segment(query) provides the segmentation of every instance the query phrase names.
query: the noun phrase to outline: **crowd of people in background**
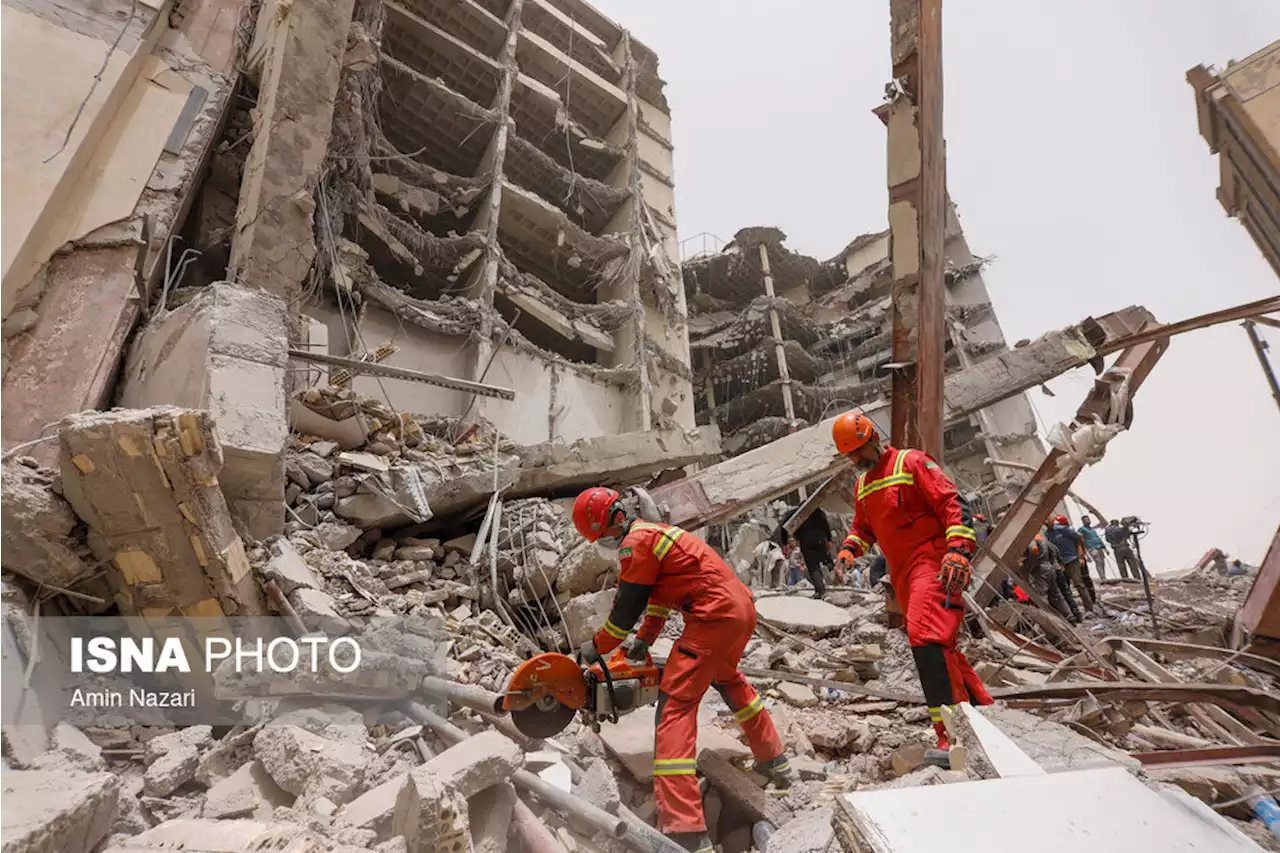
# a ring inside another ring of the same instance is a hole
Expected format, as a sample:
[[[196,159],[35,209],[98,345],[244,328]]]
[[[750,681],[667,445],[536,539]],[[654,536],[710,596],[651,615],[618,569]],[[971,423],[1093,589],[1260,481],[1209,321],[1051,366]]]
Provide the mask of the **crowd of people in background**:
[[[1020,562],[1021,578],[1007,578],[1001,591],[1006,598],[1029,601],[1029,596],[1017,585],[1020,581],[1030,586],[1059,613],[1076,624],[1101,607],[1094,585],[1093,572],[1099,580],[1107,579],[1109,559],[1114,561],[1117,578],[1141,580],[1147,571],[1136,556],[1131,529],[1116,519],[1096,521],[1087,513],[1074,529],[1064,514],[1051,518],[1029,544]],[[883,555],[859,562],[842,573],[834,562],[835,537],[828,516],[817,508],[789,535],[785,527],[797,508],[779,523],[773,535],[758,545],[753,554],[754,568],[762,583],[770,587],[795,586],[807,578],[817,600],[825,597],[829,583],[873,587],[886,576],[887,569]],[[974,514],[971,519],[978,543],[985,543],[994,526],[983,514]]]

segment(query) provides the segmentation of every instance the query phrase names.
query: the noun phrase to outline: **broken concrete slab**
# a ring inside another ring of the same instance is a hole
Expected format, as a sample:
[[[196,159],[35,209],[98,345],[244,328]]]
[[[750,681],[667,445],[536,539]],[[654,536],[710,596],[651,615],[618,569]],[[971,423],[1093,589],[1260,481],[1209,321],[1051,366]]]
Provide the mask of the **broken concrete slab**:
[[[713,425],[687,431],[678,429],[642,431],[580,439],[571,443],[551,441],[519,449],[520,473],[512,492],[515,497],[535,495],[569,496],[591,485],[628,485],[643,481],[662,471],[713,461],[721,454],[719,428]]]
[[[89,543],[96,558],[110,564],[107,573],[117,603],[125,614],[161,615],[168,613],[205,617],[265,615],[266,606],[217,482],[224,458],[210,413],[158,406],[152,409],[85,412],[69,417],[61,424],[59,459],[66,499],[90,528]]]
[[[852,617],[847,611],[820,600],[798,596],[773,596],[761,598],[756,601],[756,609],[759,617],[785,630],[813,636],[827,636],[838,632],[852,622]]]
[[[446,516],[484,503],[493,491],[494,473],[491,455],[461,457],[439,453],[430,464],[397,464],[385,473],[373,474],[362,480],[356,493],[339,499],[334,508],[334,513],[361,528],[394,528],[425,521],[435,516]],[[500,491],[515,482],[518,466],[517,457],[499,453],[497,483]]]
[[[469,798],[511,776],[522,764],[524,755],[520,747],[500,732],[488,730],[447,749],[412,772],[410,776],[429,774],[443,781],[464,798]]]
[[[322,584],[317,574],[302,558],[289,540],[284,538],[279,538],[270,543],[271,558],[264,567],[263,572],[267,580],[274,580],[283,592],[287,595],[300,588],[322,589]]]
[[[262,822],[251,820],[220,820],[179,818],[164,822],[134,837],[125,839],[105,849],[101,853],[167,853],[178,850],[188,853],[257,853],[270,850],[291,853],[336,853],[333,842],[316,834],[300,824],[284,822]]]
[[[332,597],[318,589],[299,587],[287,596],[307,630],[334,636],[340,636],[350,633],[352,629],[350,622],[340,614]]]
[[[362,782],[372,754],[357,744],[333,740],[311,733],[296,725],[267,725],[254,738],[254,748],[257,759],[276,784],[289,793],[301,796],[309,789],[324,788],[325,795],[339,803],[346,802]]]
[[[336,816],[336,822],[341,825],[373,831],[379,841],[391,838],[396,805],[400,792],[408,783],[408,774],[404,773],[374,787],[340,808]]]
[[[1013,741],[1018,747],[1048,773],[1120,766],[1135,771],[1141,767],[1140,762],[1125,753],[1104,746],[1062,725],[1025,712],[998,705],[989,705],[982,708],[982,716]]]
[[[818,704],[818,699],[812,688],[806,685],[783,681],[778,684],[777,690],[788,704],[801,708],[809,708]]]
[[[4,853],[90,853],[107,836],[118,814],[119,778],[109,773],[84,773],[34,770],[24,771],[5,769],[2,781],[3,795],[0,799],[0,824]]]
[[[214,785],[207,793],[202,812],[202,817],[214,819],[247,818],[270,820],[275,807],[290,807],[295,798],[276,784],[257,760],[242,765],[236,772]]]
[[[210,411],[227,461],[218,480],[237,524],[254,539],[264,539],[283,531],[284,518],[283,501],[285,481],[281,454],[289,435],[285,411],[285,378],[287,367],[288,329],[285,306],[279,299],[250,288],[220,281],[204,289],[188,303],[151,321],[135,340],[121,382],[120,405],[134,409],[166,404]]]
[[[10,461],[0,466],[0,556],[3,568],[37,583],[46,583],[69,588],[79,579],[90,574],[90,567],[81,557],[78,544],[71,535],[79,520],[66,500],[52,491],[53,472],[28,466],[18,461]]]
[[[468,812],[472,816],[471,829],[472,853],[504,853],[511,848],[511,830],[516,794],[513,785],[504,781],[474,796],[468,803]]]
[[[567,592],[573,596],[601,589],[605,578],[612,573],[619,571],[619,564],[616,554],[610,555],[593,544],[581,541],[560,558],[559,571],[555,585],[558,591]]]
[[[655,746],[655,732],[652,715],[638,712],[622,717],[618,724],[601,727],[600,738],[606,747],[638,781],[646,782],[653,778],[653,761]],[[698,753],[710,749],[730,761],[748,757],[751,753],[749,748],[711,722],[713,715],[709,710],[700,709],[697,739]]]
[[[1026,850],[1026,838],[1036,836],[1036,849],[1048,853],[1066,853],[1083,849],[1114,851],[1147,850],[1213,851],[1217,853],[1256,851],[1257,846],[1210,809],[1177,789],[1156,791],[1122,768],[1112,768],[947,784],[860,791],[840,796],[838,801],[859,835],[858,841],[871,853],[935,849],[954,837],[954,826],[999,826],[1002,830],[985,835],[982,848],[993,853],[1019,853]]]
[[[814,745],[822,749],[832,751],[843,751],[857,744],[863,752],[869,745],[874,736],[865,720],[828,710],[819,710],[800,715],[799,726]]]
[[[769,839],[765,848],[765,853],[824,853],[838,847],[833,826],[834,811],[830,808],[823,808],[814,811],[798,815],[779,829]]]

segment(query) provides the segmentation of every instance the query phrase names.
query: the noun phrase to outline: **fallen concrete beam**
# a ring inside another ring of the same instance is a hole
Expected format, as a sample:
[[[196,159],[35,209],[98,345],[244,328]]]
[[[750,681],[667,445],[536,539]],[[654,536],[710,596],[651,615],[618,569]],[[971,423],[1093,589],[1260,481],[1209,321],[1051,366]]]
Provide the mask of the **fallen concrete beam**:
[[[1025,549],[1050,512],[1063,498],[1083,466],[1056,448],[1051,451],[1011,505],[1005,515],[990,534],[974,565],[974,597],[982,606],[991,601],[1010,567],[1017,565]],[[1125,350],[1107,373],[1095,381],[1094,386],[1076,413],[1075,423],[1088,425],[1100,417],[1105,423],[1111,413],[1112,378],[1116,383],[1127,378],[1126,425],[1133,415],[1132,399],[1169,344],[1166,340],[1158,339]]]
[[[1141,330],[1145,323],[1154,322],[1154,317],[1144,307],[1134,306],[1097,318],[1087,318],[1079,324],[1052,331],[1023,346],[1001,352],[970,367],[952,374],[946,378],[944,393],[947,421],[953,421],[1041,384],[1061,374],[1094,361],[1111,345]]]
[[[219,483],[236,523],[250,536],[261,540],[283,531],[285,475],[281,455],[289,434],[285,405],[288,334],[285,304],[268,293],[224,282],[211,284],[186,304],[151,321],[135,340],[122,378],[119,405],[130,408],[171,405],[211,412],[226,461],[219,475]]]
[[[1211,683],[1159,684],[1135,681],[1100,682],[1089,681],[1000,688],[991,691],[993,697],[1000,699],[1039,699],[1078,698],[1089,695],[1102,699],[1134,700],[1172,702],[1206,702],[1246,708],[1254,708],[1280,714],[1280,695],[1249,687]]]
[[[636,483],[662,471],[712,461],[720,456],[720,430],[713,425],[688,431],[675,429],[634,432],[582,439],[569,443],[551,441],[515,450],[521,461],[517,482],[508,494],[514,497],[541,494],[555,497],[568,496],[591,485],[626,485]]]
[[[96,557],[109,564],[108,579],[122,612],[131,615],[246,616],[266,614],[266,606],[217,483],[223,458],[210,413],[158,406],[152,409],[81,413],[64,420],[61,426],[59,459],[66,499],[90,528],[89,543]]]

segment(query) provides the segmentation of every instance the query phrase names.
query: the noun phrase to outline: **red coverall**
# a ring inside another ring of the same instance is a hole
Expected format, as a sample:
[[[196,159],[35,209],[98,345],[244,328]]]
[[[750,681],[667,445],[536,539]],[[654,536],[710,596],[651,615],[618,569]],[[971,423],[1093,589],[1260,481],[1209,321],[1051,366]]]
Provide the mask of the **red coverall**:
[[[932,721],[939,733],[939,746],[946,747],[940,707],[968,700],[979,705],[991,704],[993,700],[963,653],[956,648],[957,635],[964,618],[964,606],[958,595],[949,602],[937,577],[941,559],[949,548],[956,548],[971,556],[976,550],[976,536],[967,522],[955,486],[932,459],[921,451],[886,446],[873,469],[859,477],[856,487],[855,517],[843,547],[857,556],[868,551],[873,543],[879,543],[888,564],[891,583],[905,614],[906,628]]]
[[[620,544],[620,584],[608,621],[593,639],[597,650],[604,656],[621,644],[642,611],[646,615],[636,638],[651,643],[656,640],[673,608],[682,611],[685,627],[664,668],[657,711],[654,786],[663,833],[706,831],[706,826],[696,772],[697,709],[708,686],[714,686],[734,712],[757,760],[768,761],[783,755],[781,740],[761,699],[737,668],[757,621],[751,593],[713,549],[696,536],[672,525],[634,520]]]

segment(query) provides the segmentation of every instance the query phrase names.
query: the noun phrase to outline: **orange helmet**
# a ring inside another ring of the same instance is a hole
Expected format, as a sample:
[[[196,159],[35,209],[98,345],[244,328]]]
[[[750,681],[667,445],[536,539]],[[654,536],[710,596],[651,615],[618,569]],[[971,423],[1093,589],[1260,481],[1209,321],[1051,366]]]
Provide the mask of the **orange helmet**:
[[[573,521],[580,534],[589,542],[595,542],[601,538],[609,524],[609,518],[613,508],[621,496],[616,490],[605,487],[592,487],[582,492],[575,500],[572,512]]]
[[[840,415],[835,421],[833,427],[833,438],[838,452],[843,455],[853,452],[867,443],[875,434],[875,427],[870,418],[858,411],[851,411]]]

